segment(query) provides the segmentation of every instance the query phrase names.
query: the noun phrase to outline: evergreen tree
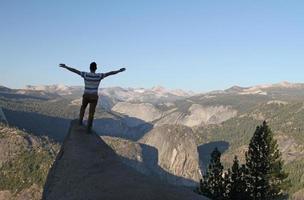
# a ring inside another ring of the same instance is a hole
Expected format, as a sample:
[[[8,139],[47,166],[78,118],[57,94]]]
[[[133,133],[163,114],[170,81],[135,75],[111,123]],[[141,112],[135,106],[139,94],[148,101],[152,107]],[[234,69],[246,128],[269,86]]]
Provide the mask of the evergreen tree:
[[[250,142],[248,151],[246,153],[246,163],[248,183],[247,188],[250,194],[251,199],[258,200],[269,200],[278,199],[282,198],[286,183],[284,180],[287,178],[287,174],[283,170],[283,164],[276,140],[274,140],[272,131],[268,126],[266,122],[263,122],[263,125],[257,127],[255,132]]]
[[[247,189],[246,184],[247,186],[246,179],[246,170],[245,165],[240,166],[239,163],[237,156],[235,156],[232,167],[231,168],[230,187],[229,199],[234,200],[239,200],[248,199]]]
[[[228,168],[227,172],[224,173],[224,183],[223,185],[225,190],[224,193],[224,199],[227,200],[231,200],[230,193],[231,195],[231,170],[229,169]]]
[[[205,180],[201,181],[200,188],[200,193],[212,199],[217,200],[224,200],[225,198],[225,188],[223,174],[223,166],[220,161],[221,155],[221,154],[216,147],[215,149],[211,155],[211,159],[206,174],[204,175],[204,179]]]

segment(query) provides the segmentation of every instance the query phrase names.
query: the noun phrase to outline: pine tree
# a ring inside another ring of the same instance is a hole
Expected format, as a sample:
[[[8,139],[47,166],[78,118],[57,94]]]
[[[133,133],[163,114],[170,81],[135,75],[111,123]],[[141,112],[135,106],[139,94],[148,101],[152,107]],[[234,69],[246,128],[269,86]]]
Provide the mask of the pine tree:
[[[246,165],[248,185],[247,190],[249,191],[251,199],[258,200],[269,200],[278,199],[282,198],[284,189],[286,185],[284,180],[287,178],[287,174],[283,170],[283,164],[276,140],[274,140],[272,131],[268,126],[266,122],[263,122],[263,125],[257,127],[255,132],[250,142],[248,151],[246,153]]]
[[[223,166],[220,161],[221,155],[221,154],[216,147],[215,149],[211,155],[211,159],[206,174],[204,175],[204,179],[205,180],[201,181],[200,188],[200,193],[212,199],[217,200],[224,200],[225,198],[225,188],[223,174]]]
[[[237,156],[235,156],[231,169],[230,186],[229,199],[234,200],[239,200],[248,199],[247,189],[246,185],[246,170],[245,165],[240,166],[239,163]]]
[[[224,199],[227,200],[231,200],[230,193],[231,195],[231,170],[229,169],[228,168],[227,172],[224,173],[224,183],[223,185],[225,190],[224,193]]]

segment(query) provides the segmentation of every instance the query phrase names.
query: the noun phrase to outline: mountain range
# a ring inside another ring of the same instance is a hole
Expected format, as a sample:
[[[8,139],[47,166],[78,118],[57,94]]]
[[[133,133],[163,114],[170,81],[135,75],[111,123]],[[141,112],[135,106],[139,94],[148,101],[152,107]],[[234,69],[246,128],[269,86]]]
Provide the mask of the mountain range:
[[[115,152],[120,155],[123,162],[133,168],[147,176],[156,176],[160,180],[174,185],[193,186],[197,183],[208,164],[211,151],[217,146],[223,154],[222,161],[226,167],[231,165],[234,155],[238,155],[241,161],[244,162],[244,153],[257,125],[266,120],[274,132],[285,163],[285,170],[289,172],[289,179],[293,183],[289,191],[291,198],[300,199],[304,190],[304,132],[304,84],[284,82],[276,84],[261,85],[250,87],[234,86],[228,89],[201,93],[196,93],[178,90],[171,91],[161,87],[146,89],[123,88],[117,87],[99,89],[100,99],[96,114],[94,129]],[[69,125],[71,119],[77,118],[83,90],[82,87],[57,85],[50,86],[28,86],[23,89],[12,89],[0,86],[0,106],[2,110],[1,119],[6,119],[8,124],[40,137],[45,136],[56,142],[61,143],[67,134]],[[149,156],[149,162],[141,162],[145,157],[147,148],[151,148],[154,153]]]

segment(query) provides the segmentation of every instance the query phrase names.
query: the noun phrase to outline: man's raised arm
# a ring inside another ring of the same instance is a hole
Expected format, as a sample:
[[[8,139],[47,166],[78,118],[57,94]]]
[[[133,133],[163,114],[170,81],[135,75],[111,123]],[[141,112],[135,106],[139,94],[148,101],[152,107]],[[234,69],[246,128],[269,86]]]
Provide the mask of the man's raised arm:
[[[126,70],[126,68],[122,68],[120,69],[115,71],[111,71],[106,73],[104,73],[104,77],[111,76],[109,75],[114,75],[118,73],[122,72]]]
[[[64,64],[59,64],[59,67],[64,68],[79,75],[81,75],[81,72],[79,70],[69,67]]]

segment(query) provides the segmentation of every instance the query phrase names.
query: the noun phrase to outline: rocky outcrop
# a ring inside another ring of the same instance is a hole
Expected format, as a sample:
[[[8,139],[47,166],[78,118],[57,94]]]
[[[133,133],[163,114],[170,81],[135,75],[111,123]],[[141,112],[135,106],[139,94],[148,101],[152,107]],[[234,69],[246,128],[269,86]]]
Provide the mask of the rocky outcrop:
[[[165,125],[156,127],[142,138],[139,142],[155,148],[157,152],[157,158],[158,164],[164,171],[157,171],[159,175],[171,183],[181,185],[192,185],[199,181],[201,177],[199,166],[199,157],[196,144],[194,135],[191,129],[185,126],[177,125]]]
[[[58,149],[58,144],[53,143],[51,142],[46,138],[40,138],[29,134],[16,128],[13,128],[6,125],[0,123],[0,153],[1,151],[0,158],[0,167],[5,163],[12,160],[15,160],[20,154],[25,153],[31,151],[47,151],[51,154],[55,153]]]
[[[156,158],[153,158],[153,156],[149,156],[148,158],[145,151],[146,149],[144,145],[137,142],[132,141],[116,137],[102,136],[101,135],[102,140],[104,140],[115,152],[117,154],[120,156],[122,162],[138,171],[139,172],[148,176],[155,175],[153,168],[154,167],[158,168],[157,162]],[[147,163],[147,158],[150,161],[148,162]]]
[[[102,88],[100,92],[103,97],[109,97],[114,104],[113,105],[117,103],[118,102],[125,102],[150,103],[155,104],[167,102],[172,102],[174,101],[183,99],[190,96],[194,94],[193,92],[189,92],[180,90],[169,90],[162,87],[155,87],[150,89],[146,88],[126,88],[114,87],[111,87],[107,88]]]
[[[51,163],[55,157],[57,150],[59,150],[59,145],[51,142],[46,138],[41,138],[37,137],[15,128],[0,123],[0,175],[1,179],[0,184],[0,200],[39,200],[42,196],[42,187]]]
[[[139,119],[134,118],[130,118],[125,116],[114,114],[112,115],[106,116],[102,118],[95,119],[94,122],[94,129],[99,135],[110,136],[119,137],[129,139],[135,141],[139,139],[146,133],[153,128],[153,124],[147,123]],[[135,126],[129,126],[129,122],[133,123],[131,124],[137,123],[141,125]]]
[[[277,135],[275,138],[277,141],[280,151],[282,154],[282,159],[283,159],[285,163],[289,163],[293,161],[303,159],[304,157],[304,145],[300,144],[297,140],[292,137],[284,135],[285,134],[279,134],[281,135]]]
[[[166,185],[161,183],[152,177],[148,177],[141,174],[122,163],[117,155],[100,137],[95,134],[86,134],[85,127],[79,126],[75,123],[72,123],[70,130],[54,163],[49,173],[47,181],[44,188],[43,199],[48,200],[90,199],[125,200],[125,199],[140,200],[157,200],[161,199],[166,200],[193,200],[206,199],[200,196],[185,188]]]
[[[161,118],[162,114],[162,112],[160,111],[151,104],[150,103],[146,103],[134,104],[126,102],[120,102],[122,103],[117,103],[112,109],[113,111],[126,115],[130,117],[137,118],[143,120],[142,123],[145,122],[151,122],[160,118]],[[139,125],[138,123],[134,123],[134,121],[133,121],[129,120],[131,121],[127,124],[134,127]]]
[[[300,190],[293,194],[290,198],[292,200],[303,200],[304,198],[304,189]]]
[[[237,111],[228,106],[204,106],[197,104],[192,104],[187,111],[188,112],[182,112],[178,111],[178,110],[167,115],[161,119],[156,122],[156,125],[169,124],[179,124],[187,126],[192,127],[202,126],[210,124],[218,124],[236,116],[237,115]]]
[[[20,133],[17,129],[13,129],[9,127],[2,125],[0,129],[1,138],[0,141],[0,150],[1,154],[0,155],[0,166],[16,157],[21,153],[23,148],[29,148],[29,145],[26,134],[20,134]],[[32,141],[35,141],[34,144],[36,143],[35,139]]]
[[[114,137],[102,136],[102,138],[120,157],[122,161],[129,166],[142,173],[148,176],[152,176],[156,177],[161,180],[175,185],[196,186],[200,175],[196,176],[195,175],[199,174],[199,170],[195,171],[194,170],[194,174],[188,174],[188,176],[183,172],[189,170],[193,172],[193,170],[188,168],[190,164],[186,163],[192,160],[184,157],[188,155],[178,155],[177,150],[173,148],[171,157],[167,159],[171,159],[172,164],[168,167],[163,161],[160,162],[164,165],[159,165],[159,160],[160,158],[159,151],[156,147],[132,141]],[[166,159],[162,153],[162,160],[166,160]],[[180,162],[176,159],[182,159]],[[167,166],[164,168],[162,167]]]
[[[12,200],[40,200],[42,195],[42,190],[41,186],[39,186],[35,184],[30,187],[23,190],[19,193],[18,194],[17,196],[12,198]]]
[[[237,115],[237,111],[225,106],[218,106],[204,107],[198,104],[193,104],[189,109],[190,114],[185,117],[182,124],[192,127],[201,125],[206,124],[218,124],[231,118],[236,116]]]

